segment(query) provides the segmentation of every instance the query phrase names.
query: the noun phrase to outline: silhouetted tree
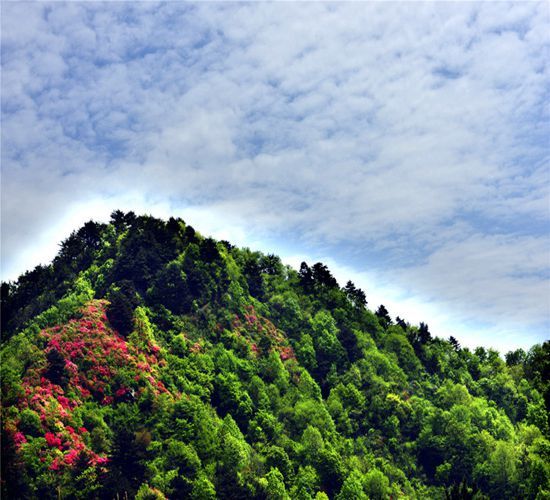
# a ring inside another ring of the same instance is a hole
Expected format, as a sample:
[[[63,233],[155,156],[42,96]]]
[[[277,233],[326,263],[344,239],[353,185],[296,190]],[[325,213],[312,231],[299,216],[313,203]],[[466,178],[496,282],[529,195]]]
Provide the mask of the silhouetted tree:
[[[194,228],[192,226],[188,225],[185,229],[185,236],[188,242],[189,243],[193,243],[197,241],[196,232]]]
[[[396,318],[396,324],[401,327],[404,331],[406,331],[409,325],[407,324],[405,320],[404,320],[398,316]]]
[[[429,331],[428,325],[422,322],[420,322],[419,326],[418,335],[418,339],[421,344],[426,344],[432,340],[432,336],[430,332]]]
[[[201,242],[200,247],[200,257],[204,262],[209,263],[219,261],[221,257],[217,248],[216,242],[211,238],[207,238]]]
[[[390,325],[392,321],[388,311],[382,303],[374,314],[379,318],[379,320],[382,325],[382,326],[386,327]]]
[[[269,254],[266,256],[262,256],[259,263],[261,268],[261,272],[272,276],[279,275],[282,273],[283,266],[279,257],[273,254]]]
[[[323,286],[330,288],[338,287],[338,284],[336,280],[332,275],[329,270],[327,266],[319,262],[314,265],[312,271],[315,284]]]
[[[364,292],[360,288],[356,288],[355,284],[351,280],[346,283],[346,285],[343,290],[348,298],[353,304],[356,307],[366,307],[367,303],[366,296]]]
[[[117,231],[117,232],[121,232],[128,228],[135,221],[136,217],[134,212],[130,212],[126,213],[120,210],[116,210],[111,213],[111,217],[110,221]]]
[[[299,274],[300,284],[305,291],[311,291],[313,287],[314,283],[313,273],[311,269],[306,262],[302,262],[300,266]]]
[[[450,344],[452,345],[455,351],[459,351],[461,347],[460,344],[456,338],[452,336],[450,336],[449,339]]]
[[[523,349],[516,349],[518,350],[506,352],[505,357],[506,363],[508,366],[512,366],[522,364],[525,362],[527,355]]]

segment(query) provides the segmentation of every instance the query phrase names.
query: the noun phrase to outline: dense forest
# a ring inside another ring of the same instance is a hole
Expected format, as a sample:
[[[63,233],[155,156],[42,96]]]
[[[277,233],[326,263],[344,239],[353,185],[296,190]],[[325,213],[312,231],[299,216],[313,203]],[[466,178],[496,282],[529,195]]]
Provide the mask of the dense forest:
[[[350,281],[342,287],[324,264],[302,264],[298,271],[282,264],[281,259],[202,236],[180,219],[163,220],[115,211],[109,224],[89,222],[64,241],[52,263],[21,275],[15,283],[2,283],[1,317],[2,347],[2,493],[4,498],[273,499],[550,499],[550,342],[505,354],[481,347],[474,350],[461,347],[457,338],[445,340],[432,335],[427,324],[412,325],[404,318],[393,318],[383,305],[368,309],[368,294]]]

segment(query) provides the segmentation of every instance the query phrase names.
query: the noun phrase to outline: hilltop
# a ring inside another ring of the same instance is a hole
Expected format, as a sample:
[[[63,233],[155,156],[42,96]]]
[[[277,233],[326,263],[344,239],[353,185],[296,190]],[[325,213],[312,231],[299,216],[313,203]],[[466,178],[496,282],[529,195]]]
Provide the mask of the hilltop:
[[[550,342],[501,356],[495,350],[462,348],[456,338],[445,340],[434,336],[426,323],[411,326],[405,318],[393,318],[383,305],[370,311],[367,292],[350,282],[340,285],[325,265],[303,263],[298,271],[284,265],[278,257],[204,237],[179,218],[164,220],[115,211],[109,224],[89,222],[65,239],[52,263],[23,274],[15,283],[2,283],[2,492],[5,498],[67,498],[324,499],[457,499],[550,498],[550,448],[548,419],[550,403]]]

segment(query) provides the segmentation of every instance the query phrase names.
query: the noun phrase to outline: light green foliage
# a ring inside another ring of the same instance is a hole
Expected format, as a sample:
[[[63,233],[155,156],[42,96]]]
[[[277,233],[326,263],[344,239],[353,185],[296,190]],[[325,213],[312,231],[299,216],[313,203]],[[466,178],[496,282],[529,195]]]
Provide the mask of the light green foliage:
[[[338,339],[338,330],[334,320],[328,311],[319,311],[310,322],[312,333],[314,343],[318,352],[318,357],[323,361],[325,357],[331,361],[337,361],[343,353],[343,349]]]
[[[372,469],[365,475],[364,482],[364,487],[369,499],[376,500],[385,500],[389,498],[389,480],[379,469]]]
[[[260,365],[260,372],[264,379],[269,382],[274,383],[279,389],[284,390],[288,385],[289,375],[283,364],[279,354],[273,349],[262,361]]]
[[[243,468],[247,463],[249,459],[249,448],[242,434],[237,425],[229,414],[224,419],[223,424],[219,432],[220,452],[220,460],[226,468],[237,471]]]
[[[90,300],[93,298],[95,293],[89,281],[82,276],[78,276],[75,280],[74,284],[67,294],[54,305],[36,317],[33,322],[41,328],[66,322],[73,316],[75,316],[78,310]]]
[[[297,474],[295,480],[291,493],[291,498],[308,499],[313,499],[319,487],[320,482],[318,474],[315,468],[309,465],[304,466],[300,466]]]
[[[320,431],[316,428],[309,425],[304,431],[301,440],[302,445],[303,449],[303,453],[306,463],[312,464],[316,463],[321,453],[324,448],[324,442]]]
[[[159,490],[148,485],[144,483],[140,487],[135,498],[138,500],[164,500],[166,497]]]
[[[282,474],[278,468],[271,468],[265,477],[262,485],[265,492],[265,498],[268,500],[289,500],[290,497],[287,494],[284,482],[284,478]]]
[[[471,398],[467,389],[467,388],[460,384],[454,384],[449,380],[437,390],[436,394],[439,399],[442,408],[449,409],[454,405],[469,405]]]
[[[151,323],[148,316],[148,312],[146,308],[139,306],[134,310],[134,330],[130,336],[129,341],[142,348],[147,349],[149,343],[154,341]]]
[[[317,366],[316,352],[314,346],[312,337],[307,333],[301,336],[303,337],[296,343],[296,354],[298,359],[305,368],[311,371],[315,370]]]
[[[246,294],[241,286],[238,281],[231,281],[230,285],[229,285],[225,299],[227,304],[230,309],[238,311],[242,310],[247,303],[246,298]]]
[[[301,432],[305,428],[310,425],[327,433],[333,432],[334,428],[334,423],[323,402],[307,399],[306,400],[298,401],[294,408],[294,416],[293,420],[295,423],[297,433]]]
[[[421,363],[415,354],[414,350],[399,326],[390,326],[387,333],[384,338],[384,347],[386,351],[394,353],[396,356],[400,366],[409,376],[416,374],[421,368]]]
[[[301,327],[303,319],[303,315],[296,294],[289,292],[287,292],[281,295],[276,295],[271,298],[270,303],[270,307],[274,314],[275,318],[281,329],[288,333],[290,338],[295,338],[297,335]]]
[[[216,493],[215,488],[208,478],[204,476],[200,476],[194,481],[191,496],[192,500],[212,500],[216,499]]]
[[[482,484],[486,484],[501,498],[506,498],[514,496],[518,493],[517,488],[518,458],[516,449],[512,443],[501,441],[497,441],[493,450],[486,461],[476,467],[476,476]]]
[[[363,489],[363,483],[362,485],[363,478],[360,472],[354,469],[348,476],[345,481],[337,497],[336,496],[337,500],[367,500],[368,498]]]

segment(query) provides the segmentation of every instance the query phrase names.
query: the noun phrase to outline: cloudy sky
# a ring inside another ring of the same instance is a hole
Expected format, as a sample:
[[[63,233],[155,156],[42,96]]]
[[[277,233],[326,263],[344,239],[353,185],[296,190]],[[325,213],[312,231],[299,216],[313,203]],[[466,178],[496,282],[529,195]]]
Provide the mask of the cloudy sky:
[[[391,314],[428,323],[434,335],[454,335],[465,345],[491,345],[501,350],[529,346],[550,337],[550,311],[549,10],[549,3],[162,3],[2,3],[2,278],[11,279],[55,255],[59,241],[87,219],[106,220],[115,207],[163,216],[180,216],[203,233],[282,255],[288,263],[325,261],[342,283],[350,277],[366,291],[371,308],[384,302]]]

